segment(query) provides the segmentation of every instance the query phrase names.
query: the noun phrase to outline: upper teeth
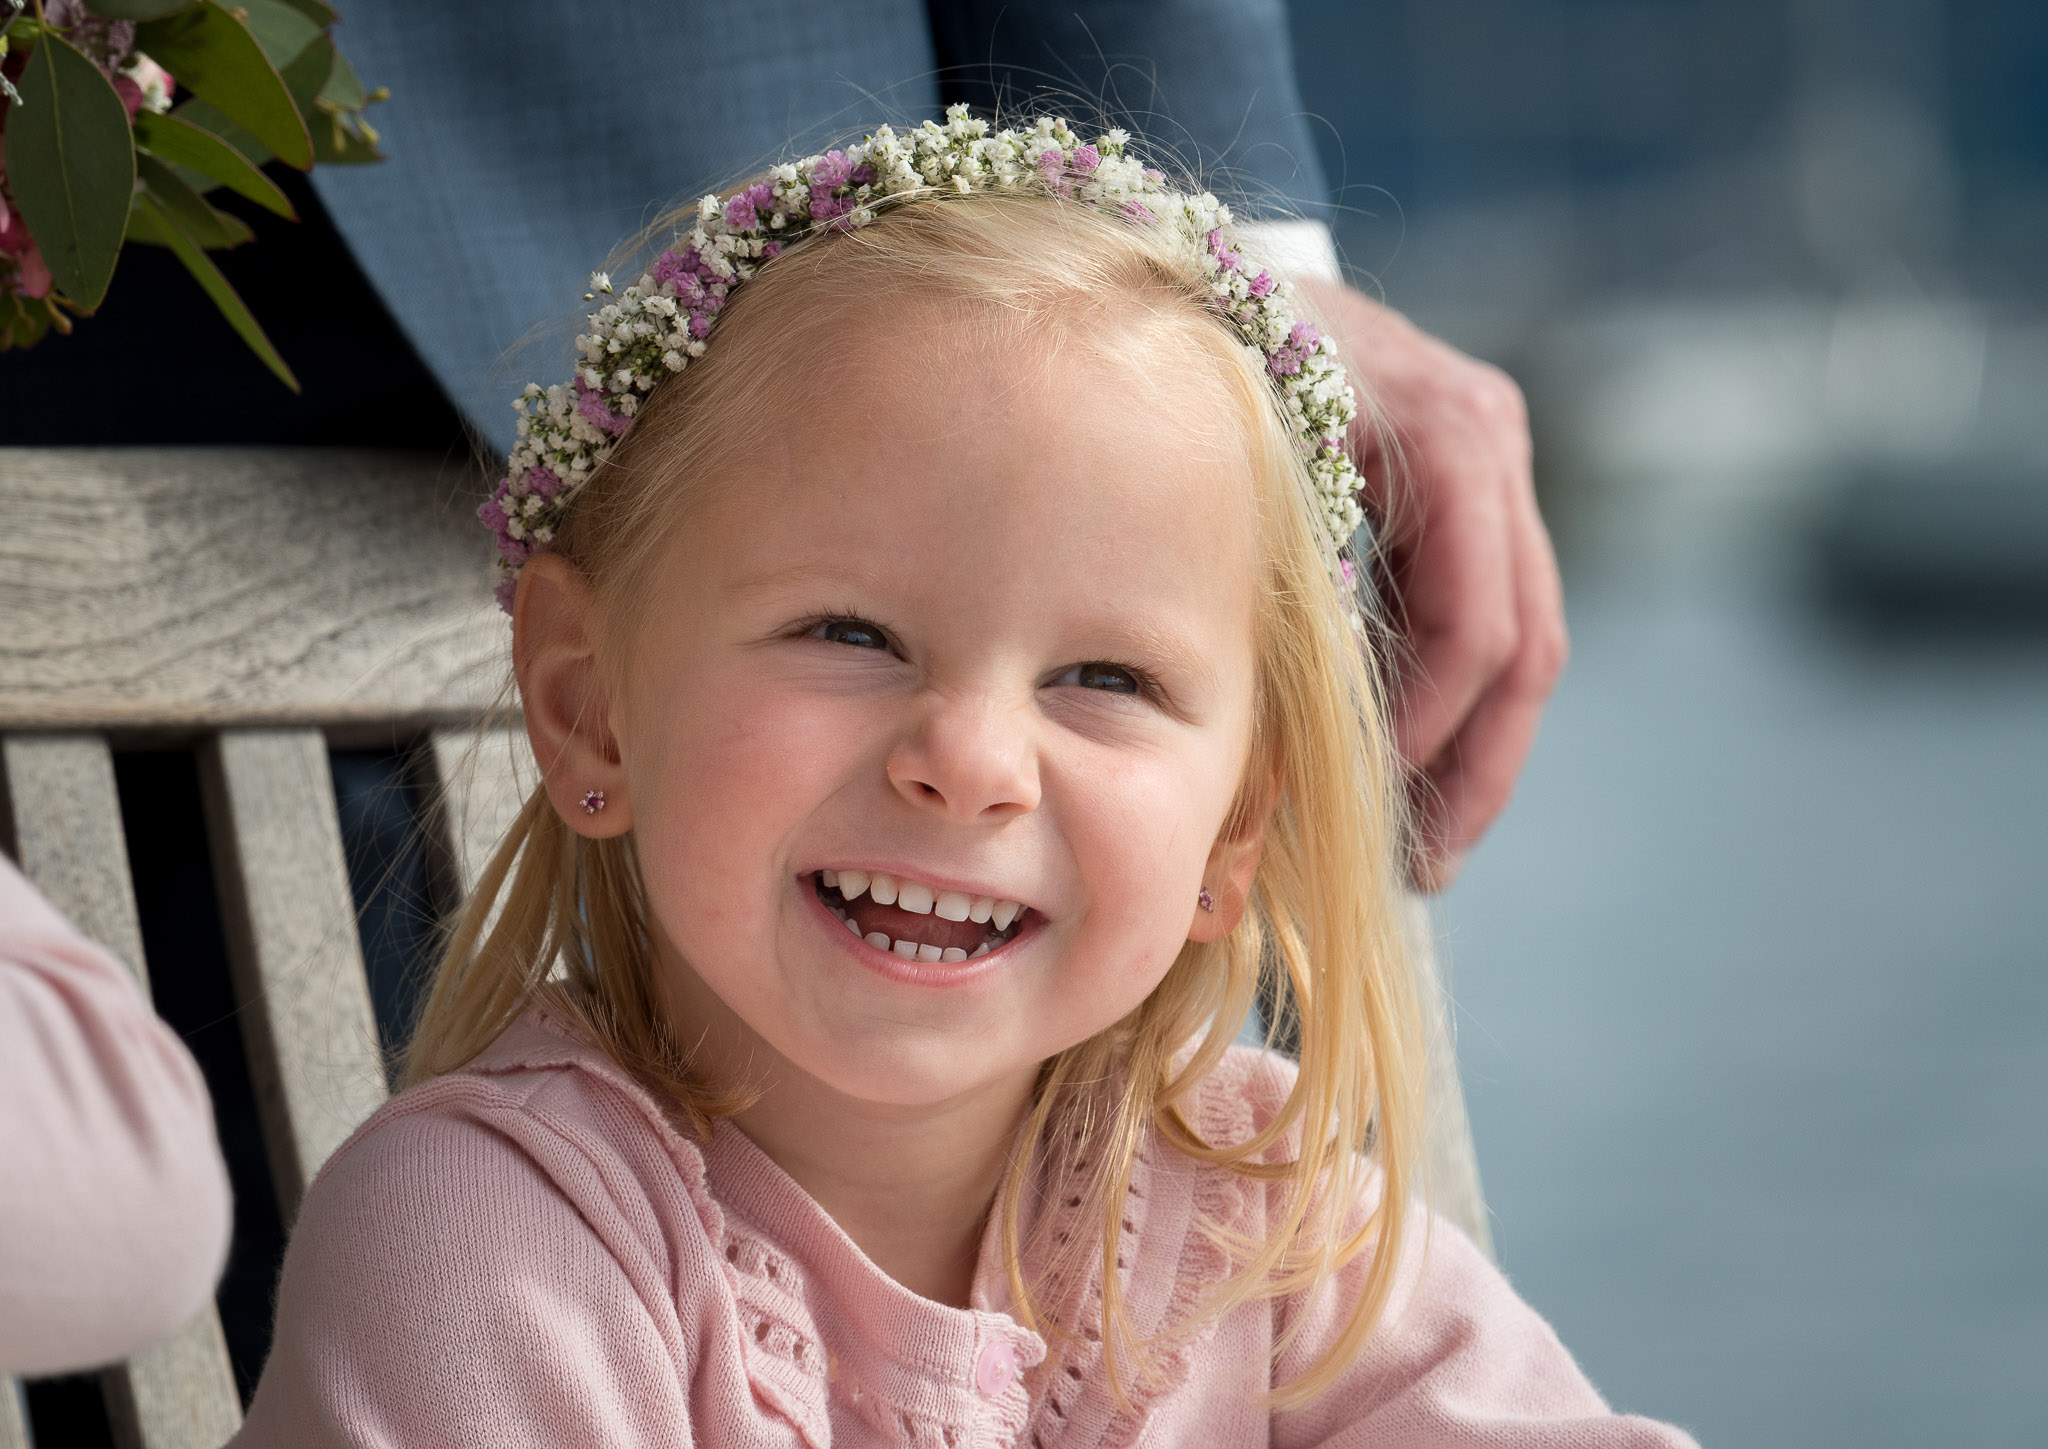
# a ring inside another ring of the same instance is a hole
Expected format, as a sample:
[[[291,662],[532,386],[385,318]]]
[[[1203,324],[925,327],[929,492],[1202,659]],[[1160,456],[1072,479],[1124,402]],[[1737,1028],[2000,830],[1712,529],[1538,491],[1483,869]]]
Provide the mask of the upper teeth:
[[[974,897],[960,891],[939,891],[918,881],[900,880],[886,873],[855,870],[826,870],[819,872],[824,885],[836,888],[848,902],[866,894],[879,904],[892,904],[914,914],[935,914],[947,920],[988,923],[998,932],[1006,930],[1024,908],[1018,902],[990,897]]]

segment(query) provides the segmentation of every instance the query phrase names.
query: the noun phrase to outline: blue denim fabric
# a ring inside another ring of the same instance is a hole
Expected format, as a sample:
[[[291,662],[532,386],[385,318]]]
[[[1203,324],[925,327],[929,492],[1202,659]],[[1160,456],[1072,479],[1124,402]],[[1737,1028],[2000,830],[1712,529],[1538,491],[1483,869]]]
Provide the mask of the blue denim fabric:
[[[392,159],[378,167],[321,167],[313,177],[335,225],[425,361],[468,417],[501,452],[512,440],[510,398],[521,382],[563,374],[587,274],[669,202],[720,187],[791,151],[938,114],[943,99],[1018,101],[1045,79],[1067,95],[1103,100],[1131,130],[1153,135],[1222,183],[1311,205],[1326,199],[1311,140],[1300,115],[1280,0],[1171,0],[1090,6],[1080,18],[1068,9],[898,0],[755,0],[717,5],[631,0],[572,6],[540,0],[350,0],[339,38],[367,84],[389,86],[393,97],[373,113]]]

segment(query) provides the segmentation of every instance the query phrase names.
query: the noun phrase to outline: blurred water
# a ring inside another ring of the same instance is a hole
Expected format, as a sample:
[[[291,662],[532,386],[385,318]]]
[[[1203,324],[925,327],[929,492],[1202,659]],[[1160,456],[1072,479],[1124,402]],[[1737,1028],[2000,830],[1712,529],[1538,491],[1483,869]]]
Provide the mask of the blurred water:
[[[2048,1445],[2048,769],[2048,641],[1882,638],[1815,612],[1781,533],[1730,537],[1656,566],[1580,568],[1569,591],[1575,653],[1515,801],[1439,910],[1461,1021],[1459,1050],[1496,1237],[1506,1269],[1615,1403],[1689,1424],[1707,1445]]]

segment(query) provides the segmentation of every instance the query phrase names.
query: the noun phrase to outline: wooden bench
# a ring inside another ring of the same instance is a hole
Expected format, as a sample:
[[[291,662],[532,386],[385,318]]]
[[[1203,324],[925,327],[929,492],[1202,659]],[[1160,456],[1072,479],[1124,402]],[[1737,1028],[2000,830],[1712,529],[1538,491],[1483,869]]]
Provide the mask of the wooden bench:
[[[319,1164],[386,1096],[385,1058],[372,1012],[328,757],[330,744],[369,741],[408,749],[433,798],[429,830],[451,880],[465,888],[516,809],[532,765],[516,733],[481,729],[504,681],[506,628],[489,599],[482,534],[470,514],[473,482],[459,465],[408,455],[332,450],[0,450],[0,775],[16,861],[62,910],[150,982],[115,782],[114,751],[135,745],[195,745],[222,918],[279,1209],[286,1227]],[[215,1449],[239,1427],[242,1410],[218,1317],[211,1306],[183,1330],[102,1374],[109,1419],[123,1449]],[[1485,1246],[1488,1235],[1440,993],[1433,982],[1431,1179],[1437,1206]],[[0,1383],[0,1449],[24,1449],[32,1442],[18,1386]]]

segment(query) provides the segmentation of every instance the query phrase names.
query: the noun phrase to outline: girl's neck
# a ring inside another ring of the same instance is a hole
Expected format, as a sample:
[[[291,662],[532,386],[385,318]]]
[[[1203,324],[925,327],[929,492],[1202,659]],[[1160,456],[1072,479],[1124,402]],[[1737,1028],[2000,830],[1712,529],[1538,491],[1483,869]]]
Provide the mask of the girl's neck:
[[[692,1067],[715,1080],[748,1083],[760,1091],[754,1103],[733,1117],[734,1124],[816,1201],[878,1268],[909,1290],[940,1303],[968,1305],[987,1217],[1009,1160],[1011,1144],[1029,1109],[1036,1069],[934,1104],[892,1105],[854,1098],[796,1067],[770,1047],[672,953],[659,977],[669,1021],[692,1023],[684,1038],[695,1042]]]
[[[852,1101],[821,1083],[791,1071],[733,1120],[764,1152],[805,1189],[884,1273],[924,1298],[960,1307],[968,1304],[987,1218],[1004,1172],[1015,1132],[1029,1107],[1031,1079],[933,1106],[899,1107]]]

